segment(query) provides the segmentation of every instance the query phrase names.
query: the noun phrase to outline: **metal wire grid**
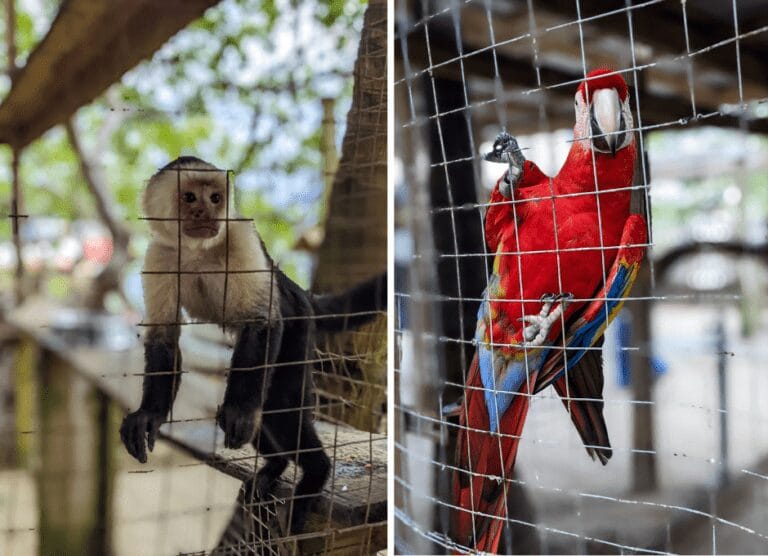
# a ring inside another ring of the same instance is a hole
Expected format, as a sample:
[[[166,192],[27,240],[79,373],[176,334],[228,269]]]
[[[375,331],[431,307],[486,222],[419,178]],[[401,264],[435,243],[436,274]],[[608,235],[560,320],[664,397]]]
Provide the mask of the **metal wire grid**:
[[[457,470],[445,448],[458,427],[441,416],[445,387],[464,388],[465,373],[461,384],[447,378],[443,371],[445,361],[440,345],[458,344],[462,371],[468,369],[468,348],[474,340],[444,334],[440,321],[440,308],[447,302],[457,302],[459,329],[464,331],[462,303],[478,304],[483,298],[463,295],[459,260],[493,256],[488,251],[463,253],[458,247],[455,214],[468,211],[477,213],[482,230],[482,213],[490,204],[481,202],[455,204],[449,166],[471,160],[476,183],[480,183],[477,144],[472,123],[473,113],[493,105],[500,131],[516,132],[507,126],[507,103],[522,99],[537,98],[539,129],[551,131],[546,94],[561,87],[573,91],[581,78],[544,85],[538,39],[544,34],[569,26],[577,26],[582,78],[588,73],[584,25],[599,25],[603,18],[625,14],[629,33],[630,64],[614,69],[631,83],[638,152],[644,153],[647,132],[736,115],[743,130],[750,108],[768,102],[768,98],[749,98],[744,95],[740,46],[741,40],[768,32],[768,25],[740,33],[736,0],[732,0],[733,36],[692,51],[690,44],[686,1],[680,2],[686,53],[661,57],[643,64],[638,62],[632,19],[635,11],[653,6],[664,0],[653,0],[635,5],[629,0],[622,7],[583,18],[580,0],[575,0],[576,19],[544,29],[536,24],[537,2],[524,2],[529,31],[498,42],[494,36],[493,11],[504,7],[487,0],[449,0],[443,3],[396,1],[396,50],[401,66],[396,82],[396,140],[403,163],[403,184],[409,196],[403,226],[409,231],[413,247],[408,270],[409,290],[396,292],[400,305],[408,303],[407,325],[399,314],[395,331],[401,355],[410,357],[396,369],[396,412],[400,422],[396,430],[396,538],[402,551],[427,552],[441,548],[453,551],[472,551],[447,536],[447,513],[455,509],[446,493],[446,476]],[[639,84],[643,71],[672,61],[685,64],[692,115],[644,125]],[[694,59],[726,44],[735,44],[734,70],[738,81],[738,105],[701,113],[697,109],[694,87]],[[605,500],[621,505],[640,505],[705,517],[712,521],[712,551],[718,552],[716,525],[725,525],[768,541],[768,528],[758,530],[717,516],[715,507],[709,512],[693,507],[551,487],[510,477],[492,477],[507,486],[518,485],[563,494],[579,500],[586,498]],[[509,94],[501,80],[497,49],[517,41],[530,42],[530,64],[536,75],[536,87]],[[649,268],[649,292],[633,291],[627,302],[643,303],[692,298],[686,295],[657,295],[654,263],[647,159],[640,155],[640,171],[633,186],[620,189],[642,193],[649,236],[644,264]],[[478,100],[471,98],[466,59],[491,51],[492,61],[493,98]],[[657,553],[649,548],[550,527],[542,523],[509,518],[510,522],[574,539],[583,552],[586,540],[615,550]],[[465,52],[461,20],[468,6],[485,13],[488,30],[488,45]],[[466,120],[471,156],[446,156],[446,145],[455,139],[442,132],[442,118],[460,115]],[[461,85],[464,101],[458,107],[440,108],[436,74],[449,68]],[[438,252],[435,247],[435,232],[425,216],[442,213],[450,215],[451,252]],[[454,260],[456,296],[440,293],[435,268],[440,260]],[[443,28],[452,26],[456,55],[441,53],[441,60],[434,62],[431,31],[440,25],[442,40],[452,34]],[[428,171],[441,172],[448,206],[436,206],[429,196]],[[438,154],[430,160],[424,139],[430,126],[436,134]],[[416,41],[425,52],[426,64],[414,69],[410,50]],[[610,400],[604,402],[651,408],[657,404],[651,399]],[[573,195],[595,195],[600,215],[600,195],[595,174],[595,191]],[[631,454],[656,455],[657,451],[630,447]],[[635,345],[623,349],[647,353],[649,346]],[[726,412],[724,408],[697,407],[713,414]],[[741,473],[765,479],[764,475],[742,468]],[[606,275],[605,246],[601,245],[603,275]],[[560,254],[570,249],[555,248],[560,278]],[[562,351],[566,362],[569,348],[564,345],[552,347]],[[520,255],[519,247],[505,255]],[[546,443],[546,439],[534,438],[533,443]]]
[[[360,544],[361,553],[370,545],[377,522],[369,522],[370,505],[366,510],[362,525],[339,527],[331,522],[335,502],[335,486],[337,463],[337,449],[356,445],[368,446],[368,454],[372,459],[374,445],[381,446],[386,439],[370,434],[366,440],[337,441],[338,427],[331,445],[326,444],[321,448],[331,457],[332,473],[325,490],[330,491],[325,528],[314,533],[282,535],[276,507],[286,507],[282,522],[290,521],[296,496],[292,494],[293,487],[298,481],[298,470],[295,466],[282,476],[288,477],[289,487],[281,483],[281,496],[272,495],[271,501],[255,501],[241,493],[238,499],[239,508],[218,547],[217,553],[240,553],[249,550],[261,553],[281,553],[298,550],[299,541],[326,538],[324,554],[333,549],[333,542],[327,540],[346,534],[367,531],[367,541]],[[169,274],[177,277],[176,321],[159,323],[143,322],[138,327],[165,326],[193,326],[203,324],[213,324],[234,327],[247,324],[247,321],[224,318],[223,322],[189,322],[184,319],[181,310],[181,282],[184,275],[224,274],[223,312],[225,316],[229,274],[243,273],[267,273],[273,275],[276,268],[241,270],[229,270],[229,222],[253,221],[249,218],[229,217],[230,171],[224,171],[227,187],[226,217],[218,220],[225,222],[226,251],[224,271],[181,271],[181,249],[178,250],[177,270],[166,272],[147,272],[147,274]],[[202,461],[197,465],[213,465],[221,470],[235,465],[248,465],[255,472],[261,462],[258,455],[235,455],[223,454],[217,448],[218,427],[214,426],[215,432],[210,450],[216,461]],[[206,517],[205,531],[210,529],[211,509],[224,509],[209,499],[204,507],[184,512],[172,512],[168,506],[169,485],[164,481],[161,508],[156,515],[134,520],[167,523],[172,514],[200,514]],[[370,354],[337,354],[325,352],[307,353],[303,363],[313,365],[320,363],[330,364],[332,368],[342,361],[365,361]],[[292,362],[256,366],[252,368],[225,368],[224,372],[254,372],[269,366],[280,372],[280,365],[296,365]],[[167,425],[211,422],[211,418],[175,419],[172,408]],[[300,319],[346,318],[367,313],[346,313],[309,317],[286,317],[285,321]],[[305,400],[305,406],[272,411],[271,413],[292,412],[304,409],[318,410],[317,399]],[[29,215],[17,214],[15,197],[12,212],[14,239],[18,241],[18,220]],[[300,454],[318,450],[314,448],[300,448],[289,452],[278,452],[276,456],[296,457]],[[153,376],[172,375],[175,380],[190,372],[179,368],[163,373],[153,373]],[[337,398],[323,402],[323,407],[340,406],[356,402]],[[75,435],[79,432],[77,427],[67,426],[47,433]],[[92,474],[92,469],[66,469],[66,477]],[[108,380],[123,380],[126,374],[104,373],[98,378]],[[149,216],[141,219],[150,220],[170,220],[179,222],[179,244],[181,244],[181,218],[158,218]],[[336,375],[335,379],[352,383],[361,382],[351,377]],[[162,534],[156,538],[158,554],[165,542]],[[382,409],[371,407],[371,414],[381,418]],[[38,430],[18,431],[23,435],[36,435]],[[384,390],[384,386],[365,383],[366,387]],[[181,174],[184,170],[177,170],[177,185],[180,190]],[[145,376],[143,372],[128,373],[133,376]],[[371,459],[367,468],[371,471],[375,462]],[[155,468],[151,464],[143,472],[150,472]],[[372,485],[368,484],[367,494],[370,498]],[[238,522],[244,534],[240,535],[237,530]],[[9,526],[4,532],[13,533],[14,529]],[[270,278],[271,288],[275,288],[274,280]],[[363,330],[355,334],[371,334]],[[369,483],[374,479],[371,473]],[[177,363],[179,350],[177,346]]]

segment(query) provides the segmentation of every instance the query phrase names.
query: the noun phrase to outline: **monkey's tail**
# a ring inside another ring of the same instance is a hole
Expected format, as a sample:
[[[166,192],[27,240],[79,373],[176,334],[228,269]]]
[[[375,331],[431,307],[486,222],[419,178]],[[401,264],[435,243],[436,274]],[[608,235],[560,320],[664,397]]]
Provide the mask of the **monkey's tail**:
[[[338,332],[350,329],[355,329],[373,320],[381,311],[386,311],[387,305],[387,273],[385,272],[338,294],[310,295],[316,318],[316,324],[318,329],[329,332]]]

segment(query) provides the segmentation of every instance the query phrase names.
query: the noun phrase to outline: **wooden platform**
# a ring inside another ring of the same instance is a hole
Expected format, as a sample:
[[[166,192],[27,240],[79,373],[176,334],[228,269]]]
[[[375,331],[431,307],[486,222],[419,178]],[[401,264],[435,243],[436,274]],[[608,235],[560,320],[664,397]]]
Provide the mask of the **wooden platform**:
[[[303,553],[321,552],[338,554],[373,552],[386,546],[386,436],[356,430],[346,426],[317,421],[318,431],[326,451],[333,463],[333,474],[325,488],[316,513],[310,519],[311,527],[317,531],[293,538],[293,542],[299,542]],[[134,409],[138,406],[141,394],[143,355],[139,342],[131,349],[116,352],[85,348],[71,348],[52,331],[49,324],[59,310],[48,300],[37,298],[31,300],[8,316],[8,322],[19,330],[24,337],[65,362],[72,370],[88,380],[100,391],[125,410]],[[164,424],[160,430],[160,436],[210,466],[240,480],[246,480],[253,475],[258,459],[252,447],[232,451],[223,447],[223,435],[215,426],[213,418],[224,389],[223,380],[194,373],[184,373],[174,408],[173,422]],[[290,486],[287,480],[276,492],[277,498],[290,495]],[[284,474],[283,478],[292,478],[295,470],[291,464]],[[329,547],[327,537],[337,537],[343,546],[336,542]],[[369,548],[362,552],[361,543],[368,544]]]

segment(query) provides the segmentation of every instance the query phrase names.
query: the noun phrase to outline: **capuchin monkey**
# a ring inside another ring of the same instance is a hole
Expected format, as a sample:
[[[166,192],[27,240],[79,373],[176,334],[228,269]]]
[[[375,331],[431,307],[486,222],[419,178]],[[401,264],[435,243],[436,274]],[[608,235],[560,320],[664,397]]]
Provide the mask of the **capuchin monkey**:
[[[250,220],[238,219],[231,207],[232,190],[228,173],[197,158],[183,156],[166,165],[150,179],[143,198],[143,208],[152,232],[152,240],[145,257],[143,283],[146,310],[145,365],[142,402],[138,410],[125,417],[119,434],[129,453],[143,464],[147,461],[147,448],[152,452],[160,425],[167,419],[181,380],[181,356],[178,346],[182,307],[194,321],[216,323],[236,337],[225,393],[215,418],[227,448],[239,448],[249,441],[267,461],[247,487],[257,498],[264,501],[291,458],[303,472],[296,486],[290,531],[298,534],[332,467],[314,428],[311,368],[308,362],[314,358],[315,330],[338,331],[359,327],[386,308],[386,275],[381,275],[338,295],[316,296],[302,289],[274,265]]]

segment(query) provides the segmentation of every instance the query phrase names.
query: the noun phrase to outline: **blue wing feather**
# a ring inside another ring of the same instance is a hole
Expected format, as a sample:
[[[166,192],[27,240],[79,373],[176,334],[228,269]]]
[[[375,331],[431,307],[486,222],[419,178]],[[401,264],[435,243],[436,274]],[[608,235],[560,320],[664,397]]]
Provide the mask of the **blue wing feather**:
[[[639,262],[630,264],[625,261],[619,261],[617,270],[607,290],[606,299],[600,301],[601,305],[598,310],[593,312],[592,317],[579,319],[568,331],[566,344],[567,350],[567,368],[571,369],[579,362],[587,351],[599,338],[618,312],[634,281]],[[565,366],[557,372],[553,373],[544,372],[539,378],[534,392],[538,392],[559,378],[565,371]],[[544,362],[548,369],[553,369],[557,367],[556,359],[563,359],[562,350],[550,350],[554,356],[552,360]]]
[[[490,431],[496,432],[500,421],[506,411],[532,371],[538,369],[545,359],[548,349],[527,350],[527,354],[522,351],[510,357],[502,354],[500,349],[489,346],[486,337],[486,324],[489,320],[488,311],[488,296],[486,290],[478,314],[478,323],[475,335],[480,375],[484,390],[484,396],[489,418]]]

